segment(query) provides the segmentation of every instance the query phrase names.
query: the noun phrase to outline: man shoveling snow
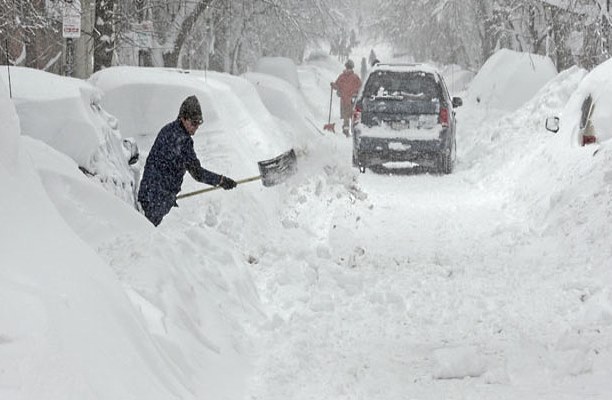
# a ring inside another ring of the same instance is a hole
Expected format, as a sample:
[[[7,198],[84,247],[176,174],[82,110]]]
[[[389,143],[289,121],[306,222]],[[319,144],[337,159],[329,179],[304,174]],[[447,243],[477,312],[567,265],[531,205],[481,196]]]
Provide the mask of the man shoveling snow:
[[[233,189],[237,184],[233,179],[215,173],[203,168],[195,152],[192,137],[202,123],[202,112],[199,102],[195,96],[188,96],[181,105],[177,119],[163,127],[158,134],[147,158],[138,196],[138,200],[147,218],[157,227],[171,208],[177,206],[176,201],[177,195],[180,191],[185,172],[188,171],[196,181],[215,186],[219,186],[226,190]]]

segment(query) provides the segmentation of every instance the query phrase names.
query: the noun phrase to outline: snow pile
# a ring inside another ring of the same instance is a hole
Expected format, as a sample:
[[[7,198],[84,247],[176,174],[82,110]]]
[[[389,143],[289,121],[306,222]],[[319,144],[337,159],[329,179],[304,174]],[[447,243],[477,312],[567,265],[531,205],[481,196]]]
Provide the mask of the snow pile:
[[[126,398],[124,393],[133,393],[134,398],[162,398],[241,397],[243,375],[249,371],[245,359],[249,344],[243,328],[261,317],[258,297],[246,267],[251,261],[252,237],[266,238],[260,232],[274,232],[280,222],[274,217],[283,187],[264,188],[256,183],[236,189],[230,194],[219,192],[181,202],[181,207],[170,214],[159,229],[153,229],[146,219],[93,184],[77,169],[75,162],[35,139],[24,138],[23,143],[40,174],[30,173],[39,191],[26,197],[52,200],[44,207],[5,195],[4,210],[13,212],[14,219],[7,219],[2,238],[4,260],[12,263],[26,250],[6,239],[14,226],[25,232],[40,232],[40,237],[55,237],[44,245],[38,243],[39,235],[27,234],[27,243],[40,251],[40,259],[33,255],[17,262],[16,267],[22,268],[24,263],[32,268],[50,267],[57,279],[41,274],[47,282],[43,294],[53,292],[56,280],[69,276],[94,297],[98,291],[90,289],[82,273],[63,272],[47,254],[55,249],[69,255],[64,260],[70,270],[89,266],[112,280],[111,289],[118,292],[122,303],[115,299],[117,293],[102,295],[108,307],[125,313],[123,326],[133,333],[116,332],[114,323],[105,318],[95,299],[63,290],[69,298],[79,299],[82,313],[88,307],[98,323],[89,323],[89,317],[77,315],[62,317],[32,308],[32,315],[47,316],[65,327],[58,335],[75,344],[49,342],[48,347],[64,349],[50,352],[49,356],[67,365],[44,372],[40,368],[56,365],[37,353],[40,364],[21,374],[5,375],[6,387],[14,387],[11,397],[40,398],[40,392],[52,392],[45,382],[30,384],[30,374],[43,376],[51,382],[73,376],[65,384],[52,387],[59,395],[45,398],[64,398],[68,392],[80,398]],[[273,117],[268,114],[253,87],[243,79],[222,76],[218,81],[208,79],[212,94],[225,101],[213,102],[206,112],[213,116],[221,114],[223,118],[209,118],[208,130],[195,136],[197,150],[207,167],[226,168],[233,173],[256,174],[259,155],[269,157],[288,144]],[[143,82],[142,73],[140,88],[125,99],[116,98],[120,107],[146,103],[160,79]],[[33,345],[22,341],[23,347],[9,349],[16,356],[6,358],[4,370],[18,371],[15,366]],[[182,97],[177,103],[169,96],[161,96],[157,110],[171,110],[174,118]],[[118,83],[126,71],[106,71],[109,86],[121,87]],[[189,92],[203,85],[204,78],[192,77],[186,87]],[[25,209],[39,210],[27,217],[13,210],[18,202]],[[134,358],[124,367],[135,370],[127,374],[114,357]],[[52,124],[60,125],[64,114],[45,114]],[[7,310],[24,310],[15,300],[6,299]],[[23,196],[14,183],[3,180],[2,185],[15,191],[15,196]],[[7,112],[1,119],[4,124],[17,123],[16,117]],[[163,71],[166,76],[185,78],[183,73]],[[132,351],[139,351],[149,364],[142,364]],[[86,339],[91,351],[82,351],[79,347]],[[15,182],[28,186],[22,176],[14,176]],[[110,348],[106,341],[117,341],[125,344]],[[185,187],[202,187],[192,181],[185,181]],[[10,138],[19,136],[6,136],[6,149],[11,151]],[[12,344],[12,330],[2,334]],[[44,229],[27,226],[44,221]],[[80,249],[96,249],[99,256],[90,250],[86,257]],[[6,315],[7,326],[18,317]],[[63,361],[62,356],[76,360],[74,365]],[[207,160],[207,154],[228,155]],[[44,94],[47,87],[42,80],[39,87]],[[223,114],[233,110],[238,119]],[[171,94],[178,84],[165,87]],[[77,236],[82,239],[76,247],[72,242]],[[9,100],[3,102],[2,110],[8,109]],[[104,332],[104,341],[94,332]],[[142,117],[129,114],[132,121]],[[233,106],[229,111],[223,108],[229,103]],[[132,343],[121,337],[136,338]],[[104,352],[108,357],[98,356],[96,352]],[[146,385],[147,380],[161,383]],[[42,336],[40,346],[47,347]],[[159,373],[155,378],[143,375]],[[244,95],[241,100],[233,90]],[[54,328],[40,327],[54,333]],[[256,118],[252,113],[264,111]],[[85,330],[80,323],[90,324]],[[14,385],[20,380],[24,387]]]
[[[78,238],[61,217],[47,195],[24,147],[14,142],[19,135],[15,110],[10,103],[4,84],[0,84],[0,119],[4,128],[0,150],[0,186],[7,189],[0,198],[0,249],[3,278],[0,282],[0,295],[3,306],[0,312],[0,324],[3,328],[0,343],[0,398],[15,399],[64,399],[68,398],[91,399],[131,398],[168,399],[186,397],[188,393],[177,377],[175,369],[165,361],[128,299],[116,276],[90,247]],[[86,181],[92,187],[96,187],[92,182]],[[12,160],[8,166],[5,160]]]
[[[34,69],[15,67],[11,69],[13,97],[19,118],[22,134],[41,140],[57,150],[71,157],[86,173],[102,183],[105,188],[132,205],[135,203],[135,191],[136,181],[133,170],[128,165],[128,156],[117,128],[117,120],[100,106],[100,93],[96,88],[81,80],[63,77]],[[0,74],[6,81],[6,75]]]
[[[6,169],[12,168],[17,160],[19,152],[19,120],[13,104],[9,97],[3,82],[0,82],[0,112],[2,112],[0,120],[0,131],[3,133],[0,136],[0,148],[2,152],[2,157],[0,157],[0,163],[2,163]]]
[[[510,111],[515,110],[526,102],[543,86],[557,74],[555,66],[548,57],[526,53],[519,53],[506,49],[501,49],[491,56],[482,67],[469,85],[468,98],[471,102],[479,103],[482,107],[495,108]]]
[[[329,118],[335,121],[340,121],[340,99],[331,90],[330,83],[335,81],[340,73],[343,69],[342,65],[336,61],[329,60],[327,64],[322,61],[309,61],[299,67],[298,72],[301,85],[301,92],[315,123],[315,129],[320,130],[327,123]],[[329,67],[338,64],[336,69]],[[332,102],[330,111],[330,101]],[[328,65],[328,68],[323,67]]]
[[[470,347],[457,347],[455,348],[446,348],[438,349],[433,353],[437,365],[433,374],[434,378],[439,379],[455,379],[469,377],[480,377],[486,370],[485,361],[476,348]]]
[[[262,57],[257,62],[253,70],[253,72],[271,75],[284,80],[290,84],[296,89],[300,89],[300,83],[295,63],[291,59],[282,57]]]
[[[233,177],[246,177],[258,174],[257,161],[272,158],[294,146],[293,138],[280,129],[257,97],[257,93],[250,84],[241,78],[214,73],[191,72],[150,68],[115,67],[100,71],[91,77],[90,81],[105,92],[101,103],[120,120],[121,132],[125,135],[134,136],[143,153],[140,164],[144,164],[145,157],[157,134],[163,126],[177,117],[180,105],[187,96],[195,94],[200,102],[204,121],[194,139],[206,142],[205,156],[202,160],[205,167]],[[223,158],[209,159],[208,154],[224,154]]]
[[[560,113],[586,74],[585,70],[575,67],[562,72],[551,80],[517,111],[509,112],[485,110],[480,105],[468,102],[465,106],[457,109],[460,134],[457,135],[460,166],[470,167],[472,176],[495,174],[491,182],[502,182],[507,189],[506,181],[515,179],[516,168],[523,169],[534,155],[534,150],[549,143],[555,135],[545,130],[545,119]],[[469,119],[462,118],[463,115],[470,115]]]
[[[572,68],[561,73],[547,84],[522,107],[498,119],[482,115],[483,120],[477,123],[479,114],[469,105],[460,112],[477,117],[470,121],[464,121],[468,127],[462,141],[465,154],[460,155],[467,178],[500,194],[502,210],[526,223],[512,233],[513,268],[519,271],[540,257],[547,260],[523,272],[549,283],[538,285],[537,292],[548,301],[566,303],[562,314],[567,320],[558,334],[550,334],[548,349],[531,342],[513,357],[509,357],[506,368],[512,382],[545,381],[579,376],[597,382],[605,376],[612,363],[608,354],[602,356],[598,347],[612,339],[612,274],[609,267],[612,254],[608,244],[612,231],[610,184],[612,173],[612,149],[604,132],[601,144],[578,148],[576,135],[580,118],[582,101],[590,93],[597,99],[596,108],[602,108],[601,114],[592,117],[600,133],[602,126],[609,126],[612,101],[605,89],[612,74],[610,61],[588,73],[580,68]],[[544,130],[544,119],[553,115],[560,115],[562,128],[556,135]],[[487,377],[506,375],[492,371]]]
[[[474,72],[465,70],[461,66],[452,64],[454,65],[444,66],[440,67],[441,73],[444,78],[451,96],[461,96],[461,93],[467,90],[474,78],[475,74]]]
[[[291,141],[301,148],[309,148],[313,137],[313,130],[318,128],[314,118],[309,110],[302,93],[284,80],[271,75],[252,72],[243,74],[243,77],[255,86],[262,101],[270,113],[276,117],[281,121],[284,130],[291,139]]]

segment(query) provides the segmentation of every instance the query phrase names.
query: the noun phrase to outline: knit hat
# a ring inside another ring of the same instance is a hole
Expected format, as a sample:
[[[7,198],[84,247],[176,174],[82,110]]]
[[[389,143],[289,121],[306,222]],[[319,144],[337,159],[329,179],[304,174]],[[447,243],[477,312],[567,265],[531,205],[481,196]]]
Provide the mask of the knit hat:
[[[181,105],[179,112],[179,118],[184,118],[189,119],[193,121],[202,121],[202,113],[200,105],[198,100],[195,95],[193,95],[186,98]]]
[[[348,69],[353,70],[354,68],[354,62],[350,59],[346,61],[345,66]]]

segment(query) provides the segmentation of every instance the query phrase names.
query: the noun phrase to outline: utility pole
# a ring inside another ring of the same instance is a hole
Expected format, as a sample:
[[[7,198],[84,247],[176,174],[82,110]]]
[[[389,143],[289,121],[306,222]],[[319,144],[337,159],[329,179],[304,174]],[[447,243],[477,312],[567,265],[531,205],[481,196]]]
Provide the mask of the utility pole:
[[[73,76],[75,67],[75,44],[74,39],[79,38],[81,33],[81,11],[80,0],[64,0],[63,17],[63,36],[66,40],[65,47],[66,47],[65,54],[65,75],[71,77]]]
[[[81,6],[81,38],[76,43],[75,52],[77,65],[75,71],[75,76],[84,79],[88,78],[93,72],[93,28],[93,24],[95,13],[95,0],[80,0]]]

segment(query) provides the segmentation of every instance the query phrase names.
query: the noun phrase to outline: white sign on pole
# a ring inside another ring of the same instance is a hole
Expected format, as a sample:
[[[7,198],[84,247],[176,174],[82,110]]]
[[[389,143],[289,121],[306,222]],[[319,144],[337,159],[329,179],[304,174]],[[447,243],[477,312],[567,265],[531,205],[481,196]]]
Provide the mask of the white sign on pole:
[[[63,17],[63,38],[79,38],[81,34],[81,7],[80,0],[64,0]]]

